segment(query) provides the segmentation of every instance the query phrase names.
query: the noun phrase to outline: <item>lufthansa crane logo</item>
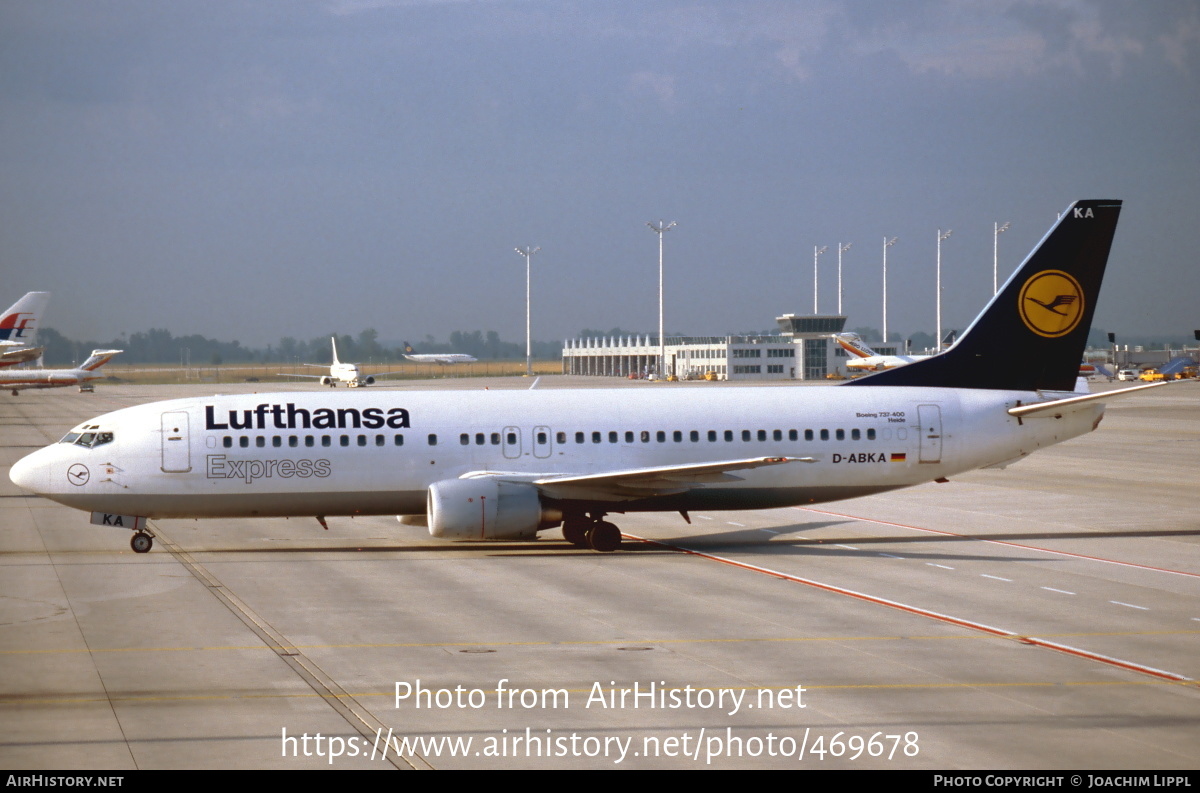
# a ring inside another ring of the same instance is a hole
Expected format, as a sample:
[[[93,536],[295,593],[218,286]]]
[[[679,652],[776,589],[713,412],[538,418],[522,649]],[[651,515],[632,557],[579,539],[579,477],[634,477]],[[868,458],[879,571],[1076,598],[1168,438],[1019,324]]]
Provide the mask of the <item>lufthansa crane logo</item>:
[[[86,466],[80,463],[75,463],[68,468],[67,475],[68,480],[72,485],[81,486],[87,483],[90,478],[90,471]]]
[[[1025,325],[1036,334],[1048,338],[1056,338],[1066,335],[1075,329],[1081,320],[1085,309],[1085,301],[1082,288],[1077,280],[1068,273],[1057,270],[1046,270],[1031,276],[1021,289],[1018,300],[1018,311]]]

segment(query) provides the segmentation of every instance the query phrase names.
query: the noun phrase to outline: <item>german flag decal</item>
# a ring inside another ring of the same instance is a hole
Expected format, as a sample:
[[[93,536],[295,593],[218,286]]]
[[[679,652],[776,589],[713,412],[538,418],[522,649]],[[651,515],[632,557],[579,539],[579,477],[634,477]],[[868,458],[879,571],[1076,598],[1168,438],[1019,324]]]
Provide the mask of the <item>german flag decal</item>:
[[[890,462],[906,462],[906,453],[891,453],[890,458]]]

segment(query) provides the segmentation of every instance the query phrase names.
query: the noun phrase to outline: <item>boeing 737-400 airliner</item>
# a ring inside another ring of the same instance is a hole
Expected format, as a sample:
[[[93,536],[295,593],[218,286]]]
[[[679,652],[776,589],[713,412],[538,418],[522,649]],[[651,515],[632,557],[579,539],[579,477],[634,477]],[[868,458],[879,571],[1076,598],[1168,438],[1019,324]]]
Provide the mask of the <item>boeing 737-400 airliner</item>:
[[[93,514],[91,522],[133,529],[133,550],[147,552],[153,541],[147,519],[355,515],[395,514],[443,539],[470,540],[533,538],[540,531],[561,525],[565,539],[603,552],[618,548],[622,535],[607,515],[644,511],[740,510],[820,503],[908,487],[980,468],[996,468],[1096,428],[1106,401],[1137,389],[1093,395],[1072,391],[1119,214],[1120,201],[1090,200],[1073,203],[954,347],[936,356],[834,387],[763,388],[387,392],[245,394],[190,398],[129,407],[86,421],[55,444],[20,459],[11,469],[11,479],[24,489]]]

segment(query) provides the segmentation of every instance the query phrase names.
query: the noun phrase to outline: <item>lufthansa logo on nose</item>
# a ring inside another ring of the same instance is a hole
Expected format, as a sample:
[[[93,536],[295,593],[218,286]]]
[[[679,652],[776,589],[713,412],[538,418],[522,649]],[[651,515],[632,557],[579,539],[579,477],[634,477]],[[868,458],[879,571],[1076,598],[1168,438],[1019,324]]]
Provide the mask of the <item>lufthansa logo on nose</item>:
[[[1048,338],[1057,338],[1068,334],[1077,327],[1084,313],[1085,301],[1082,288],[1077,280],[1068,273],[1057,270],[1046,270],[1033,275],[1026,281],[1019,294],[1018,301],[1018,311],[1025,325],[1037,335]]]
[[[76,463],[69,467],[67,473],[67,477],[70,483],[77,486],[81,486],[87,483],[90,478],[90,473],[88,468],[82,464]]]

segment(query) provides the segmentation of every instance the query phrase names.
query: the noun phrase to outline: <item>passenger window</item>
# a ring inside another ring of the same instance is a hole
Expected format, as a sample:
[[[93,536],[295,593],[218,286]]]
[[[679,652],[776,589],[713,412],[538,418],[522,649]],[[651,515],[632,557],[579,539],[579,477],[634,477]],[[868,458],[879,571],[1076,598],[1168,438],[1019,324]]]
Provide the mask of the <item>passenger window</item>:
[[[359,447],[363,447],[367,446],[367,436],[362,434],[357,436],[357,444]]]
[[[383,447],[386,442],[385,436],[382,434],[377,434],[375,437],[375,445],[378,447]]]
[[[321,447],[327,447],[331,446],[331,437],[328,435],[321,435]]]
[[[813,430],[807,428],[804,433],[804,437],[806,441],[812,441],[814,438]]]
[[[625,443],[630,444],[634,443],[635,437],[633,431],[625,431]]]
[[[595,444],[601,443],[602,438],[600,431],[594,431],[592,434],[592,442]]]
[[[566,433],[561,431],[556,433],[556,442],[561,445],[566,443]]]
[[[428,444],[430,446],[437,446],[437,434],[429,434],[427,438]]]
[[[837,429],[835,433],[837,440],[841,441],[845,439],[845,433],[844,429]]]
[[[693,430],[690,433],[690,438],[691,442],[698,442],[700,438],[699,437],[699,431]]]
[[[491,433],[490,437],[490,441],[491,445],[500,445],[501,442],[500,437],[500,433]]]
[[[485,433],[476,433],[475,437],[475,441],[476,445],[484,445],[486,441]]]
[[[823,442],[829,440],[829,429],[820,429],[820,438]]]
[[[707,433],[707,437],[709,442],[717,442],[717,432],[713,430],[709,430]]]
[[[642,430],[640,434],[640,438],[641,442],[646,443],[650,442],[650,435],[649,431]]]
[[[876,430],[873,428],[869,428],[867,431],[867,440],[876,440]]]
[[[751,432],[748,430],[743,430],[741,434],[742,441],[751,441]]]
[[[282,447],[282,438],[279,436],[272,436],[272,447]]]
[[[314,436],[306,435],[304,441],[304,445],[307,447],[313,447],[315,442]]]
[[[223,439],[223,446],[226,448],[231,448],[233,444],[232,440],[234,440],[229,436],[225,436]]]
[[[264,448],[266,444],[265,442],[266,440],[264,436],[256,436],[255,441],[255,445],[260,448]]]
[[[757,431],[757,437],[758,441],[763,442],[767,440],[767,434],[765,430],[761,429]]]
[[[724,440],[727,442],[732,442],[734,439],[734,435],[732,430],[724,430]]]
[[[674,442],[681,442],[683,438],[682,432],[677,430],[673,432],[672,437]]]
[[[404,442],[404,436],[401,434],[394,434],[394,446],[402,446]]]
[[[798,440],[798,431],[795,429],[790,429],[788,432],[788,438],[790,441],[794,441]]]
[[[618,443],[618,433],[615,431],[610,431],[608,434],[610,444],[611,443]]]
[[[469,434],[463,432],[460,436],[460,444],[465,446],[470,444],[470,440]]]
[[[344,447],[348,447],[350,439],[348,435],[342,434],[339,439],[340,446]]]
[[[245,448],[249,447],[249,438],[246,436],[240,436],[239,439],[239,445],[241,448]]]
[[[518,441],[517,434],[514,432],[508,432],[506,436],[506,443],[511,446],[515,446]]]
[[[861,439],[860,430],[856,428],[851,430],[851,439],[856,441]]]
[[[581,444],[585,442],[584,433],[582,432],[575,432],[575,441],[577,444]]]
[[[297,447],[299,440],[297,436],[288,436],[288,443],[289,447]]]
[[[548,440],[548,435],[543,431],[537,433],[536,440],[537,444],[542,445],[547,444]]]
[[[666,441],[666,436],[665,431],[660,430],[656,432],[656,440],[661,443]]]

